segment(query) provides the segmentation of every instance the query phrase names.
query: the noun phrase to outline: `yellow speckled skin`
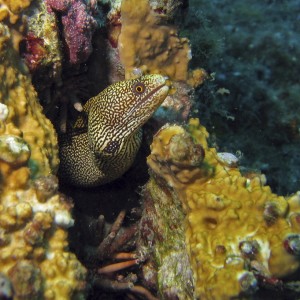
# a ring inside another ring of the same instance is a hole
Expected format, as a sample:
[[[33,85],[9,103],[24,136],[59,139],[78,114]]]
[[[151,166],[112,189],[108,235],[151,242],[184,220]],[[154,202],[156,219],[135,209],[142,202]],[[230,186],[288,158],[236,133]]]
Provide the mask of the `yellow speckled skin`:
[[[140,145],[141,139],[141,127],[150,117],[166,97],[169,89],[166,85],[166,80],[162,75],[148,75],[135,79],[118,82],[108,87],[98,95],[91,99],[85,104],[83,116],[80,116],[75,125],[75,127],[66,134],[61,136],[60,143],[60,175],[63,180],[74,185],[87,187],[100,185],[111,181],[121,176],[130,167],[133,162]]]
[[[167,126],[159,131],[153,141],[151,154],[148,158],[148,163],[152,171],[153,177],[163,190],[169,188],[181,200],[186,217],[186,241],[194,274],[195,283],[195,297],[202,299],[228,299],[255,288],[257,284],[252,271],[256,269],[262,276],[282,278],[298,270],[300,264],[297,252],[300,229],[300,192],[287,198],[272,193],[269,186],[264,186],[264,179],[259,175],[246,177],[242,176],[238,168],[220,157],[215,148],[209,148],[206,141],[208,134],[204,127],[200,125],[198,119],[191,119],[187,130],[180,126]],[[286,244],[287,238],[295,238],[294,253]],[[202,145],[205,156],[201,161],[201,152],[198,145]]]

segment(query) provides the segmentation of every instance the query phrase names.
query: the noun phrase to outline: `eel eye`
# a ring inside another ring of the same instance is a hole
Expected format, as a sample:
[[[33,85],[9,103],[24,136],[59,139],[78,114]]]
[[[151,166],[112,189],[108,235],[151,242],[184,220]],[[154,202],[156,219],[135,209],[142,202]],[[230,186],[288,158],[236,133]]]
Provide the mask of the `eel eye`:
[[[117,141],[110,141],[107,145],[103,151],[109,154],[113,154],[118,151],[118,150],[120,146],[119,142]]]
[[[144,93],[144,92],[146,88],[144,84],[140,82],[136,82],[138,83],[135,83],[133,87],[133,91],[136,95],[140,95],[140,94]]]

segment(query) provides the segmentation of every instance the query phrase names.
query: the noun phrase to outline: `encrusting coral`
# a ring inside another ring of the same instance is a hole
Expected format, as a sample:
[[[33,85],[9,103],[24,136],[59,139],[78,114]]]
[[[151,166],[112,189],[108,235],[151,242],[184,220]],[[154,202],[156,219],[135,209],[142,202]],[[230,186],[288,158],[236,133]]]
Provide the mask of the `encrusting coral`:
[[[269,187],[265,185],[265,179],[262,175],[242,176],[237,166],[237,160],[233,155],[226,153],[217,153],[216,149],[208,147],[207,142],[208,134],[205,128],[199,124],[199,119],[191,119],[186,129],[180,126],[165,125],[155,136],[151,149],[151,154],[147,160],[150,167],[152,178],[150,182],[146,187],[147,195],[154,194],[153,201],[168,201],[158,196],[161,192],[168,198],[172,198],[176,206],[179,198],[185,214],[186,231],[185,235],[187,250],[189,254],[195,282],[194,296],[203,299],[225,299],[254,293],[258,289],[259,281],[284,277],[293,273],[299,269],[300,237],[300,194],[298,193],[286,198],[274,194]],[[172,249],[173,237],[162,236]],[[158,261],[159,270],[164,267],[164,260]],[[164,286],[165,278],[161,277],[159,287]],[[176,263],[173,272],[176,276]],[[173,288],[177,288],[176,282]]]
[[[0,65],[0,72],[2,80],[0,84],[0,184],[0,275],[12,286],[13,299],[79,299],[83,297],[85,288],[85,269],[77,259],[75,255],[68,251],[67,228],[73,225],[74,221],[71,216],[72,202],[58,192],[58,181],[54,175],[58,166],[58,156],[56,135],[52,125],[43,114],[34,89],[31,83],[28,70],[13,49],[10,31],[5,25],[0,24],[0,55],[2,59]],[[5,293],[10,294],[8,289]]]
[[[97,8],[97,1],[70,0],[66,1],[46,0],[47,9],[50,13],[57,12],[61,13],[61,20],[63,27],[63,36],[68,49],[70,64],[78,64],[86,61],[88,58],[92,51],[92,36],[97,26],[97,22],[93,15],[96,14]]]
[[[31,6],[26,15],[27,29],[23,40],[24,46],[22,51],[22,55],[25,59],[27,65],[32,73],[39,69],[39,73],[38,76],[41,81],[41,76],[47,76],[47,83],[51,82],[50,79],[54,78],[56,82],[61,80],[62,66],[62,44],[59,38],[59,26],[56,17],[53,13],[48,13],[46,5],[44,1],[34,1]]]
[[[27,1],[11,1],[3,0],[0,4],[0,20],[10,28],[14,49],[25,61],[33,76],[32,81],[40,97],[41,95],[40,91],[48,87],[53,87],[53,84],[61,85],[63,53],[63,45],[60,39],[60,29],[55,14],[49,13],[44,0]],[[40,98],[41,101],[49,104],[49,97],[42,97],[46,100]],[[14,8],[12,12],[10,8],[12,2],[14,2]]]
[[[20,16],[20,12],[25,9],[31,4],[32,0],[24,0],[26,1],[18,0],[1,0],[0,3],[0,21],[7,19],[5,18],[9,18],[10,23],[14,24],[15,23],[16,23]]]
[[[191,65],[200,65],[208,70],[215,71],[213,82],[207,82],[204,87],[196,91],[195,97],[202,100],[195,103],[194,109],[200,112],[201,121],[207,128],[211,134],[216,136],[216,140],[220,148],[242,153],[242,164],[255,170],[262,170],[268,179],[268,183],[277,194],[286,195],[300,189],[300,167],[300,158],[299,154],[300,142],[299,134],[300,120],[300,111],[299,100],[300,88],[297,77],[300,61],[296,58],[300,56],[300,43],[298,25],[294,20],[299,16],[298,1],[267,3],[263,1],[255,0],[250,3],[214,0],[210,1],[200,0],[189,0],[189,11],[182,29],[182,34],[186,36],[191,40],[193,57]]]
[[[159,299],[193,299],[194,291],[194,281],[193,274],[185,241],[185,230],[184,221],[185,215],[179,198],[168,189],[157,183],[155,179],[151,178],[148,182],[143,192],[143,211],[139,226],[139,235],[137,241],[137,253],[143,254],[145,262],[141,266],[141,274],[140,276],[145,287],[157,294]]]
[[[188,74],[188,62],[191,58],[191,54],[188,39],[179,37],[176,26],[167,25],[164,17],[154,13],[147,0],[123,0],[121,6],[121,19],[122,25],[118,45],[121,61],[125,68],[125,78],[131,78],[133,69],[140,68],[146,72],[167,75],[173,80],[180,81],[186,81],[190,75],[192,78],[194,73]],[[204,82],[202,77],[196,85]]]
[[[207,76],[204,70],[188,71],[188,65],[191,55],[188,39],[180,37],[173,19],[188,1],[182,0],[134,0],[98,1],[104,13],[110,8],[105,31],[99,31],[92,42],[92,37],[97,26],[97,1],[74,0],[59,1],[55,0],[19,1],[0,0],[0,20],[9,24],[10,30],[0,23],[0,72],[2,80],[0,86],[0,281],[0,297],[19,299],[84,299],[86,289],[86,270],[68,249],[67,228],[73,225],[71,201],[58,192],[58,182],[54,175],[58,167],[57,142],[53,126],[43,115],[27,69],[16,53],[20,47],[18,41],[23,40],[20,49],[31,71],[42,102],[54,110],[59,101],[77,104],[91,96],[78,97],[75,76],[90,72],[84,83],[94,82],[96,95],[100,85],[130,78],[150,73],[158,73],[171,79],[176,92],[168,96],[163,107],[172,108],[172,112],[162,109],[156,117],[156,128],[166,120],[186,120],[192,106],[194,88],[203,82]],[[121,226],[125,213],[121,213],[107,235],[99,244],[92,258],[97,260],[93,267],[87,264],[95,288],[128,294],[128,296],[168,299],[223,299],[252,295],[264,282],[273,283],[299,269],[300,239],[300,195],[296,194],[286,199],[273,194],[261,174],[242,175],[238,168],[238,159],[230,153],[220,153],[207,146],[207,131],[194,118],[187,127],[166,125],[155,136],[148,162],[152,177],[143,191],[144,209],[141,221],[124,231]],[[132,246],[136,241],[136,248],[128,248],[128,254],[119,249],[123,246]],[[122,202],[132,198],[125,193],[120,197]],[[111,60],[107,66],[100,65],[107,57]],[[96,57],[91,56],[93,42]],[[95,69],[103,69],[97,78]],[[11,37],[17,30],[14,45]],[[129,244],[125,238],[135,236]],[[118,184],[107,188],[110,193]],[[104,219],[95,227],[104,226]],[[135,268],[125,272],[125,267]]]
[[[203,69],[189,70],[188,65],[192,55],[188,38],[180,37],[178,29],[174,23],[174,19],[177,13],[182,13],[182,8],[185,1],[175,0],[162,1],[134,0],[125,0],[120,2],[120,7],[113,7],[109,14],[108,25],[109,30],[108,37],[110,43],[115,51],[117,49],[119,53],[118,57],[124,69],[126,79],[136,77],[139,72],[143,74],[156,73],[167,76],[173,82],[173,88],[163,104],[156,117],[164,123],[165,119],[172,120],[186,120],[188,113],[189,115],[192,99],[187,96],[193,93],[194,88],[202,84],[207,78],[207,74]]]
[[[32,167],[33,173],[41,175],[47,175],[51,173],[55,173],[58,167],[58,157],[57,138],[52,125],[50,121],[44,117],[41,106],[38,102],[36,93],[31,83],[30,76],[25,66],[12,47],[11,35],[6,25],[0,24],[0,52],[3,59],[1,60],[0,69],[1,78],[5,78],[0,82],[0,99],[2,104],[1,109],[1,125],[0,134],[4,135],[8,134],[22,137],[31,146],[31,154],[29,163]],[[4,127],[4,121],[6,124]]]

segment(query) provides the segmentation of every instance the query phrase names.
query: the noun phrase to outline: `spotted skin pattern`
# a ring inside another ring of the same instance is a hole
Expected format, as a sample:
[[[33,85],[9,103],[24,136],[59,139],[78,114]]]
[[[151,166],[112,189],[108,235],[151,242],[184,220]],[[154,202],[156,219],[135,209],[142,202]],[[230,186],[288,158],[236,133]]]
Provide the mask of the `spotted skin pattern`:
[[[166,84],[166,77],[159,75],[154,74],[143,76],[135,79],[118,82],[108,87],[98,95],[88,100],[84,107],[83,113],[77,120],[72,129],[60,137],[60,168],[59,173],[63,181],[76,186],[89,187],[101,185],[115,180],[127,171],[133,162],[141,143],[141,127],[151,116],[167,96],[169,88]]]

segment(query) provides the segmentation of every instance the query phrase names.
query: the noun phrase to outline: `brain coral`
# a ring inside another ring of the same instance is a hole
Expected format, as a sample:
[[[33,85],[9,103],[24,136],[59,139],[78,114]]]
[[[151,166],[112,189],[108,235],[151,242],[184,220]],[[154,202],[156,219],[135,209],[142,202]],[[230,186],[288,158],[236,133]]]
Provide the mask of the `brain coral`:
[[[152,194],[157,195],[153,199],[160,199],[166,203],[165,199],[158,196],[163,193],[167,197],[172,197],[175,206],[179,198],[185,214],[186,231],[185,236],[187,250],[189,254],[195,282],[195,295],[191,298],[212,299],[228,299],[242,294],[251,294],[257,290],[259,278],[282,278],[293,273],[299,269],[300,237],[300,192],[286,198],[272,193],[270,187],[266,186],[264,177],[260,175],[242,176],[237,166],[237,161],[235,157],[227,153],[217,153],[216,149],[208,147],[207,142],[208,133],[199,123],[199,119],[191,119],[186,131],[182,126],[166,126],[158,132],[153,141],[151,154],[148,158],[152,179],[147,188]],[[165,235],[166,242],[174,238]],[[161,260],[161,269],[165,265]],[[178,288],[176,283],[173,288]]]
[[[78,299],[83,298],[85,287],[85,278],[86,272],[73,253],[68,251],[67,228],[74,223],[70,213],[73,204],[64,196],[58,192],[58,183],[56,177],[52,174],[56,171],[58,163],[56,135],[52,126],[43,114],[27,70],[13,49],[10,32],[6,26],[0,23],[0,76],[2,80],[0,84],[0,225],[0,275],[11,284],[13,291],[13,299]]]

